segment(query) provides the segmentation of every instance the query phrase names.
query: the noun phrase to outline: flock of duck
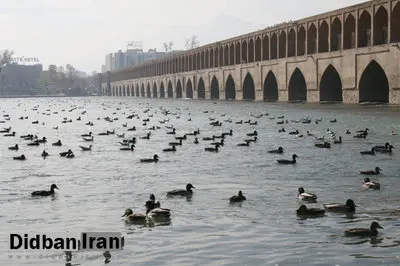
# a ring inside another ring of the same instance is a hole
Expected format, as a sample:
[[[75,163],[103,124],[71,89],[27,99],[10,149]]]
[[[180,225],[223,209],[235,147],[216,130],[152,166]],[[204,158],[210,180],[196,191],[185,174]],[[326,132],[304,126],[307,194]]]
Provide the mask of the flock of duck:
[[[204,152],[218,153],[230,136],[234,134],[232,129],[226,132],[200,137],[200,129],[177,136],[177,129],[172,125],[168,125],[169,118],[158,121],[159,125],[148,127],[147,125],[154,115],[150,113],[151,107],[147,106],[143,110],[144,119],[137,113],[127,115],[125,119],[130,120],[134,118],[141,120],[142,126],[147,132],[144,136],[138,136],[126,138],[125,131],[118,134],[115,130],[97,133],[97,136],[113,136],[119,138],[119,151],[134,152],[139,140],[143,141],[150,140],[156,130],[161,130],[163,124],[167,130],[164,134],[173,136],[175,140],[168,143],[169,148],[164,148],[161,152],[176,152],[179,147],[193,135],[192,144],[197,145],[201,142],[206,144]],[[348,199],[344,204],[340,203],[323,204],[324,208],[308,208],[306,203],[314,203],[318,200],[316,195],[305,191],[303,187],[299,187],[297,196],[298,200],[304,203],[297,209],[297,215],[302,218],[312,218],[325,216],[326,212],[344,213],[348,217],[354,214],[357,206],[352,199]],[[171,210],[167,208],[162,208],[160,202],[156,200],[155,194],[151,194],[149,198],[145,203],[145,213],[136,213],[130,208],[126,209],[122,216],[126,223],[146,225],[150,224],[169,223],[171,218]],[[26,143],[16,143],[8,149],[16,152],[29,146],[40,146],[48,141],[46,137],[40,137],[34,134],[26,133],[20,135],[9,126],[0,130],[3,137],[18,138]],[[308,131],[303,135],[297,129],[287,134],[301,138],[305,135],[316,138],[315,148],[331,149],[331,144],[339,145],[343,142],[342,137],[328,129],[323,137],[318,137]],[[269,115],[268,113],[252,114],[253,120],[233,122],[230,118],[220,121],[213,117],[209,117],[209,125],[217,128],[226,123],[257,125],[256,119]],[[377,229],[382,228],[375,220],[368,228],[355,228],[346,230],[345,234],[350,236],[359,235],[374,235],[378,233]],[[373,156],[378,153],[392,154],[394,147],[389,143],[379,146],[373,146],[370,150],[359,152],[363,156]],[[192,197],[194,186],[189,183],[184,189],[173,190],[166,193],[167,197]],[[235,145],[239,147],[248,147],[259,140],[259,133],[255,130],[246,134],[244,141]],[[380,184],[367,177],[362,182],[362,189],[380,190]],[[58,188],[56,184],[52,184],[50,190],[36,191],[32,192],[31,196],[52,196]],[[293,154],[290,159],[280,159],[276,160],[278,164],[286,165],[295,164],[300,156]],[[229,202],[233,204],[244,201],[247,199],[240,190],[237,195],[230,197]],[[368,135],[369,128],[356,131],[352,138],[365,139]],[[92,143],[96,140],[92,131],[79,136],[83,141]],[[382,170],[378,166],[374,169],[360,171],[360,175],[379,175]],[[161,159],[157,153],[150,158],[139,159],[141,163],[156,163]],[[159,112],[166,116],[174,116],[179,119],[180,114],[161,107]],[[71,159],[75,157],[74,152],[70,149],[59,152],[59,156]],[[283,154],[285,150],[282,146],[266,152],[270,154]],[[121,125],[128,132],[133,132],[137,130],[138,125],[129,127],[127,122]],[[291,120],[291,123],[298,123],[309,124],[313,121],[309,118],[300,120]],[[96,120],[104,120],[111,123],[120,119],[107,116]],[[289,123],[284,116],[279,116],[277,124],[281,125]],[[61,140],[57,140],[50,145],[61,148],[64,144]],[[83,151],[92,151],[93,144],[86,146],[78,146]],[[11,159],[24,161],[29,158],[22,154]],[[12,120],[10,115],[4,114],[2,123]],[[51,155],[44,149],[40,155],[45,159]],[[65,117],[61,123],[71,123],[72,119]],[[19,120],[29,120],[28,116],[20,116]],[[89,121],[85,125],[93,127],[95,122]],[[48,109],[42,115],[50,115],[52,110]],[[286,133],[285,128],[281,128],[278,133]],[[323,119],[316,119],[314,123],[319,124]],[[79,108],[74,106],[69,111],[69,113]],[[32,110],[37,111],[40,106],[35,106]],[[37,119],[31,124],[40,124]],[[349,129],[344,134],[351,134]],[[75,120],[82,121],[80,116]],[[336,119],[328,122],[336,123]],[[53,130],[59,130],[56,125]],[[203,111],[204,115],[210,111]],[[268,116],[271,120],[276,118]],[[85,115],[85,111],[80,114]],[[225,113],[220,116],[225,117]]]

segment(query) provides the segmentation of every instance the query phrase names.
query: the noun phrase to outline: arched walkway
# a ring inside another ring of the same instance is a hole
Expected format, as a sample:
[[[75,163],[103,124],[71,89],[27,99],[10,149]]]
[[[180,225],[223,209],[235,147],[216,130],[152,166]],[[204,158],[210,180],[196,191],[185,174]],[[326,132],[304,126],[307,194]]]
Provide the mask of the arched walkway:
[[[146,91],[146,95],[149,99],[151,96],[151,92],[150,85],[148,82]]]
[[[265,102],[266,101],[277,101],[278,99],[278,87],[276,78],[273,72],[271,71],[269,71],[265,79],[264,84],[263,93]]]
[[[158,97],[157,93],[158,94],[157,90],[157,86],[156,83],[154,83],[153,88],[153,98],[157,98]]]
[[[141,89],[141,97],[145,97],[145,90],[144,85],[142,82]]]
[[[164,84],[165,83],[161,82],[160,87],[160,98],[165,98],[165,91]]]
[[[171,81],[169,81],[167,91],[167,97],[169,98],[173,98],[173,89]]]
[[[180,80],[178,80],[176,90],[176,98],[182,98],[182,86]]]
[[[373,60],[369,64],[364,71],[361,77],[359,84],[359,103],[366,102],[378,102],[387,103],[389,100],[389,86],[386,74],[382,68],[377,62]]]
[[[219,88],[218,81],[215,76],[214,76],[211,83],[211,99],[219,99]]]
[[[320,90],[320,102],[341,102],[343,101],[342,84],[341,79],[336,69],[331,65],[329,65],[326,69],[324,73],[321,78],[319,90]]]
[[[235,84],[233,79],[231,75],[229,75],[226,82],[225,95],[225,99],[229,100],[232,99],[236,99],[236,93]]]
[[[244,80],[243,87],[243,100],[255,100],[255,91],[254,82],[252,76],[251,77],[250,73],[247,73]]]
[[[189,79],[186,86],[186,98],[191,98],[192,100],[193,96],[193,89],[191,80]]]
[[[199,79],[198,88],[198,94],[197,98],[200,99],[205,99],[205,87],[204,82],[202,78]]]
[[[304,76],[299,68],[296,68],[292,75],[290,79],[289,86],[289,101],[306,101],[307,99],[307,88]]]

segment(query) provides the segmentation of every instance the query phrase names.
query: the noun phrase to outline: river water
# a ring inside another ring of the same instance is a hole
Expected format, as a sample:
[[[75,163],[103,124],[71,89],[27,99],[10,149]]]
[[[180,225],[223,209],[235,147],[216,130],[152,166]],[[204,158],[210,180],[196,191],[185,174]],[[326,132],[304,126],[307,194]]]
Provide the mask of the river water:
[[[8,250],[9,233],[81,231],[120,232],[125,235],[125,250],[111,252],[110,265],[368,265],[400,265],[400,151],[395,149],[392,155],[361,156],[359,152],[388,141],[400,149],[400,107],[381,106],[311,105],[149,99],[92,97],[94,98],[60,98],[0,99],[1,120],[5,120],[4,114],[9,114],[11,119],[0,124],[0,128],[11,126],[17,137],[0,137],[0,238],[1,252],[0,265],[104,265],[102,252],[74,252],[71,264],[66,263],[63,253],[39,252],[12,252]],[[323,203],[344,202],[350,197],[358,206],[354,218],[348,219],[345,215],[329,214],[319,219],[298,219],[296,209],[301,205],[296,198],[299,186],[318,195],[318,202],[308,206],[321,208]],[[171,224],[167,226],[145,227],[125,224],[121,217],[127,207],[143,214],[144,204],[150,193],[154,193],[163,206],[171,209]],[[98,136],[98,133],[115,129],[116,133],[125,133],[126,137],[143,136],[153,124],[162,128],[152,132],[151,140],[138,140],[134,152],[120,151],[117,135]],[[170,118],[166,124],[175,126],[178,136],[200,128],[200,144],[195,145],[191,135],[175,153],[162,152],[174,138],[159,121]],[[343,144],[325,150],[314,147],[315,139],[306,135],[306,129],[321,137],[328,128],[343,137]],[[378,221],[383,228],[377,238],[345,237],[343,231],[348,228],[369,226],[372,221]],[[361,191],[362,177],[358,171],[374,169],[376,165],[383,169],[382,174],[371,178],[381,183],[381,191]],[[204,152],[206,145],[202,138],[229,131],[233,129],[233,136],[228,136],[219,153]],[[192,198],[166,198],[166,191],[183,187],[191,182],[196,188]],[[38,147],[30,147],[18,136],[29,133],[47,137],[49,142]],[[47,189],[54,182],[59,188],[55,197],[33,198],[29,195],[33,190]],[[94,133],[93,151],[81,152],[78,145],[89,145],[78,136],[90,132]],[[258,142],[246,147],[237,147],[246,137],[246,133],[258,131]],[[353,132],[368,127],[370,132],[366,139],[357,139],[345,134],[346,128]],[[231,206],[227,200],[241,189],[248,201]],[[295,165],[278,165],[276,159],[289,159],[294,152],[300,157]],[[161,157],[159,163],[141,164],[139,158],[151,158],[155,152]],[[57,154],[70,148],[75,152],[75,158],[66,160]],[[266,150],[284,147],[284,155],[266,154]],[[307,117],[313,119],[312,124],[305,124],[290,122]],[[211,116],[222,122],[221,128],[209,125]],[[295,128],[305,135],[302,139],[287,133]],[[289,124],[278,125],[276,117],[283,115]],[[238,124],[234,122],[250,119],[258,125]],[[16,161],[11,158],[23,154],[27,157],[27,161]],[[137,127],[137,131],[129,133],[123,123]],[[11,151],[6,148],[17,143],[21,146],[19,151]],[[125,119],[129,114],[138,113],[141,119]],[[51,155],[44,160],[40,155],[44,148]],[[167,116],[161,113],[161,106],[174,113]],[[50,144],[60,139],[64,144],[61,148]],[[111,123],[104,120],[107,116],[120,119]],[[145,127],[141,121],[153,114]],[[73,119],[73,123],[61,123],[64,118]],[[394,128],[399,135],[393,136],[389,133]],[[95,122],[93,127],[84,124],[89,121]],[[19,120],[19,116],[28,116],[28,120]],[[40,254],[58,256],[42,258]],[[277,133],[284,126],[286,133]],[[251,115],[264,114],[259,119]],[[321,118],[321,122],[317,125],[314,120]],[[329,123],[335,117],[338,123]],[[230,118],[234,123],[223,122]],[[150,112],[142,113],[149,106]],[[31,124],[37,119],[40,124]]]

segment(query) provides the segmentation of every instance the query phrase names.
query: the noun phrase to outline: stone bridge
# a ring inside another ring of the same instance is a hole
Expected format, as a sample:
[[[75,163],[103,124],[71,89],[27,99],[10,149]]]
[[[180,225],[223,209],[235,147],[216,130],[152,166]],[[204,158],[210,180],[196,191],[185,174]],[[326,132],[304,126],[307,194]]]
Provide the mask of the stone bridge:
[[[400,0],[374,0],[360,4],[296,21],[280,24],[255,32],[210,44],[180,53],[172,53],[161,59],[150,61],[135,67],[99,74],[102,94],[109,96],[127,96],[161,98],[226,99],[268,101],[285,101],[294,102],[301,101],[313,103],[324,102],[336,102],[351,103],[374,102],[400,104]]]

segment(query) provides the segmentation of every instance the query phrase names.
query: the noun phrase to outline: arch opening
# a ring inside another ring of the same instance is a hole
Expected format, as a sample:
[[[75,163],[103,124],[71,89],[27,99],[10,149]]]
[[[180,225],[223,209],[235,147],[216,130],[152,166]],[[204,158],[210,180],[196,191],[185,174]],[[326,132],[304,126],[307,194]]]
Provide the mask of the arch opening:
[[[307,39],[308,39],[307,44],[307,54],[315,54],[316,52],[317,34],[316,26],[312,23],[308,30]]]
[[[168,82],[167,93],[167,97],[169,98],[173,98],[173,89],[171,81]]]
[[[252,63],[253,61],[254,63],[254,43],[253,39],[250,39],[248,47],[248,62]]]
[[[218,81],[215,76],[214,76],[211,83],[211,99],[216,100],[214,99],[219,99],[219,88]]]
[[[294,28],[290,29],[288,36],[288,57],[292,57],[296,55],[296,34]]]
[[[346,19],[344,25],[344,36],[343,43],[344,49],[351,49],[355,48],[355,38],[356,34],[355,32],[356,26],[356,22],[354,17],[351,13]]]
[[[233,79],[231,75],[229,75],[226,82],[225,95],[225,99],[228,100],[232,100],[236,99],[236,93],[235,84]]]
[[[235,63],[235,59],[234,61],[235,55],[235,49],[234,44],[232,44],[230,45],[229,56],[229,65],[234,65]]]
[[[361,77],[359,85],[359,103],[367,102],[371,102],[388,103],[389,101],[389,85],[387,77],[384,70],[382,68],[374,59],[369,64],[365,69]]]
[[[156,83],[154,83],[153,88],[153,98],[157,98],[158,96],[157,86]]]
[[[224,50],[224,64],[222,65],[227,66],[229,65],[229,46],[225,46],[223,50]]]
[[[341,37],[342,28],[340,20],[337,18],[335,18],[331,26],[331,44],[330,42],[331,47],[331,51],[336,51],[341,50],[341,45],[342,35]]]
[[[261,40],[258,36],[255,43],[255,61],[257,62],[261,61],[262,58],[261,57],[262,50],[261,49]]]
[[[292,75],[290,79],[289,86],[289,101],[291,102],[306,101],[307,99],[307,88],[305,79],[300,69],[296,68]]]
[[[197,98],[200,99],[205,99],[205,87],[204,82],[202,78],[199,79],[198,88],[198,94]]]
[[[176,98],[182,98],[182,86],[180,80],[178,80],[176,90]]]
[[[374,45],[379,45],[388,43],[388,15],[387,10],[382,5],[377,11],[374,18]]]
[[[271,44],[270,59],[276,59],[277,57],[277,50],[278,46],[277,41],[277,37],[276,33],[273,33],[272,37],[271,38]]]
[[[328,40],[329,32],[329,27],[326,21],[323,21],[320,26],[319,29],[318,51],[319,50],[318,52],[321,53],[328,52],[329,50],[329,44]]]
[[[247,42],[245,41],[243,41],[242,44],[241,48],[242,47],[241,61],[242,63],[246,63],[248,62],[248,58],[247,54],[248,50]]]
[[[286,56],[286,32],[284,31],[282,31],[279,37],[279,58],[285,58]]]
[[[358,22],[358,47],[366,47],[371,45],[371,17],[368,11],[364,10],[361,15]]]
[[[140,95],[139,89],[139,85],[137,83],[136,88],[136,97],[139,97]]]
[[[391,42],[400,42],[400,2],[397,2],[397,3],[392,11],[391,18]]]
[[[186,85],[186,98],[194,99],[193,98],[193,90],[192,83],[190,79],[188,79],[188,81]]]
[[[143,83],[142,82],[141,89],[141,97],[145,97],[145,88]]]
[[[323,74],[321,78],[320,85],[319,90],[320,88],[320,102],[342,102],[343,100],[342,84],[340,76],[335,68],[331,65],[329,65]]]
[[[148,82],[146,92],[146,96],[149,98],[151,98],[151,92],[150,85]]]
[[[303,56],[305,53],[305,47],[306,35],[305,30],[303,26],[300,26],[298,30],[297,41],[297,56]]]
[[[236,44],[235,51],[236,49],[235,54],[235,62],[236,64],[240,64],[241,62],[241,45],[238,41]]]
[[[269,60],[269,39],[268,35],[265,35],[263,39],[263,60]]]
[[[244,80],[243,85],[243,100],[255,100],[255,88],[253,79],[250,73],[247,73]]]
[[[165,83],[161,82],[160,87],[160,98],[165,98],[165,91],[164,84]]]
[[[273,72],[271,71],[269,71],[266,77],[264,82],[263,95],[264,101],[277,101],[278,99],[278,87],[276,78]]]

